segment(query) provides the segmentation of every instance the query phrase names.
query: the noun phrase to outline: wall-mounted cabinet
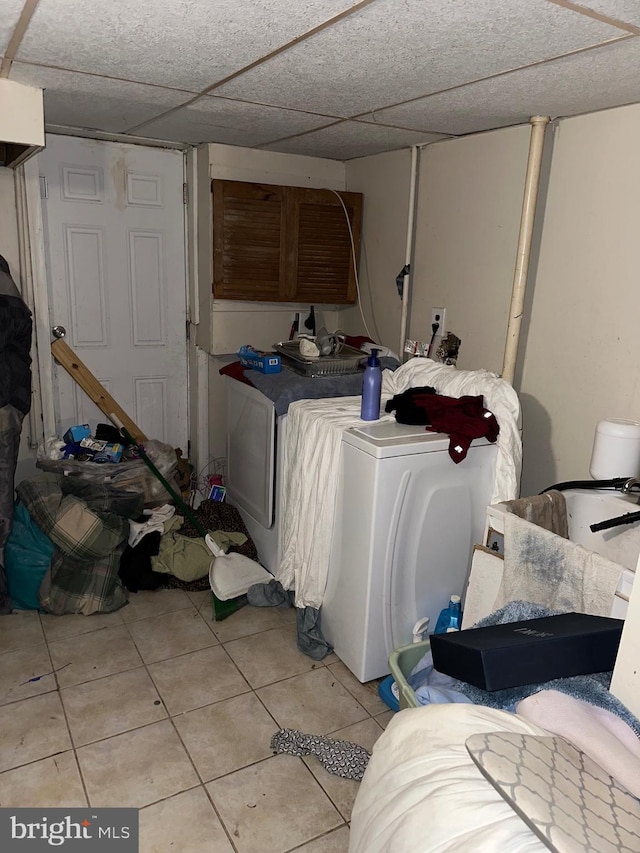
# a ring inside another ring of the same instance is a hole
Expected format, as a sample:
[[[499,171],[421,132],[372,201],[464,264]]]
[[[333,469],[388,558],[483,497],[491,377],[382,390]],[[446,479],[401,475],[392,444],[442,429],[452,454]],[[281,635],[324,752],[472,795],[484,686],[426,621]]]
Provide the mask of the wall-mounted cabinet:
[[[359,257],[362,204],[362,194],[339,191],[339,196],[331,190],[213,179],[212,183],[213,201],[213,290],[214,298],[271,302],[349,304],[356,300],[356,269]]]
[[[0,166],[16,168],[44,147],[45,143],[43,100],[43,93],[42,89],[25,85],[5,79],[0,79]]]

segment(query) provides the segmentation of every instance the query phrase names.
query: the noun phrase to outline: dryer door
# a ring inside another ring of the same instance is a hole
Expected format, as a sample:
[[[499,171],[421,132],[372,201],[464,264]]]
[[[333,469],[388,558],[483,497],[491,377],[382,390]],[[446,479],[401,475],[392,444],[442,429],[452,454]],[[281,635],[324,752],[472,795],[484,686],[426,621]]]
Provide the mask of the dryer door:
[[[227,491],[230,502],[246,512],[264,528],[271,528],[274,522],[274,489],[276,417],[274,403],[253,387],[231,378],[227,378]]]

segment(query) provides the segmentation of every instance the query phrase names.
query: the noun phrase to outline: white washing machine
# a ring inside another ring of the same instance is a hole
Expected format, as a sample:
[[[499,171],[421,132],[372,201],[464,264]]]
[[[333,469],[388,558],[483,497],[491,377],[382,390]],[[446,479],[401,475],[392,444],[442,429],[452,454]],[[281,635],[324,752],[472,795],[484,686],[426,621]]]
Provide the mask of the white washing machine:
[[[448,453],[449,437],[389,421],[345,430],[341,450],[341,469],[334,521],[331,564],[321,614],[322,631],[341,659],[362,682],[388,674],[388,657],[394,649],[411,641],[413,625],[421,618],[429,615],[432,628],[451,594],[463,592],[474,544],[482,541],[486,512],[494,486],[496,446],[481,438],[473,442],[465,460],[455,465]],[[282,481],[282,448],[286,437],[287,415],[276,416],[274,404],[256,388],[227,377],[227,499],[239,509],[258,550],[260,562],[275,575],[280,564],[280,485]]]
[[[497,447],[483,439],[474,440],[464,460],[456,465],[448,454],[449,436],[427,432],[423,427],[404,426],[393,422],[383,422],[346,430],[342,442],[342,467],[335,515],[331,564],[321,612],[321,630],[338,655],[362,683],[389,673],[388,658],[393,649],[411,642],[413,625],[422,617],[429,615],[433,631],[438,615],[452,594],[463,594],[474,544],[481,541],[487,507],[492,497]]]

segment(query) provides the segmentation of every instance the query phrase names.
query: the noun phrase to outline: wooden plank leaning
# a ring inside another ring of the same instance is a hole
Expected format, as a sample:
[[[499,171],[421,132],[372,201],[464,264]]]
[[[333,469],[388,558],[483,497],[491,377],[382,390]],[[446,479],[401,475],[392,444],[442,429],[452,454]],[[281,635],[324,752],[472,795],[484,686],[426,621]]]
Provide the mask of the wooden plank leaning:
[[[140,444],[148,439],[136,424],[118,404],[91,372],[62,338],[58,338],[51,343],[51,350],[55,359],[69,374],[109,420],[117,426],[124,426],[133,439]]]

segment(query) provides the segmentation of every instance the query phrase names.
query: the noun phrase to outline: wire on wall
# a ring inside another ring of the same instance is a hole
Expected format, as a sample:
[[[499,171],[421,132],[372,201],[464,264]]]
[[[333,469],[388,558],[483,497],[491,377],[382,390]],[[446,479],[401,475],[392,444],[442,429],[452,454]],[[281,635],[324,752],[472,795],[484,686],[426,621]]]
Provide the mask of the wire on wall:
[[[330,189],[338,198],[342,206],[348,227],[350,237],[352,257],[357,296],[358,306],[365,330],[370,339],[375,340],[375,339],[368,326],[362,308],[362,299],[360,290],[354,239],[351,224],[346,206],[340,194],[336,190]]]

